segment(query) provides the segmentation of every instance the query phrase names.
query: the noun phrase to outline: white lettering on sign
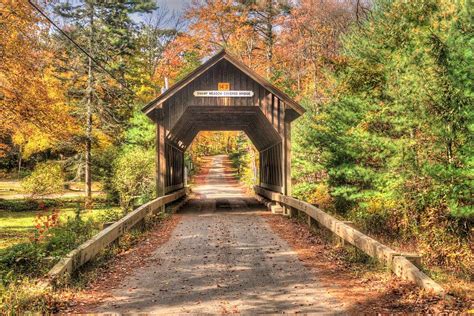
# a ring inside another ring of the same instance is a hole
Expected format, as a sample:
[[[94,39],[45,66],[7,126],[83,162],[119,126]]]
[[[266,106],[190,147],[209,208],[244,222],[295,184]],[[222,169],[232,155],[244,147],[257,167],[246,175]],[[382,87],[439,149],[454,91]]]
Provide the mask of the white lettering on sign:
[[[215,90],[211,91],[194,91],[193,95],[197,97],[250,97],[254,96],[254,92],[252,91],[231,91],[233,90],[227,91],[218,91]]]

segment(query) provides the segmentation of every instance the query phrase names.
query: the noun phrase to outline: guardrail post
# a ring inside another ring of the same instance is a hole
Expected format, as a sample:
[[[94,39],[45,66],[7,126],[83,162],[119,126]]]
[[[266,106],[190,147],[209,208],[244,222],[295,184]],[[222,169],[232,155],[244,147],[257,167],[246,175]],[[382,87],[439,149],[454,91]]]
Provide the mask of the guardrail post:
[[[420,268],[421,268],[422,264],[422,259],[421,255],[414,253],[401,253],[402,257],[403,256],[417,267]]]
[[[288,205],[289,213],[290,218],[294,218],[298,217],[298,210],[292,207],[289,207]]]
[[[275,214],[284,214],[284,208],[279,204],[281,203],[276,203],[272,202],[270,208],[272,213]]]
[[[334,235],[335,240],[337,245],[342,247],[346,246],[346,241],[342,238],[336,235]],[[354,225],[355,224],[351,221],[340,221],[343,223],[353,228],[355,228]]]
[[[310,215],[306,215],[306,221],[309,228],[312,228],[312,219]]]

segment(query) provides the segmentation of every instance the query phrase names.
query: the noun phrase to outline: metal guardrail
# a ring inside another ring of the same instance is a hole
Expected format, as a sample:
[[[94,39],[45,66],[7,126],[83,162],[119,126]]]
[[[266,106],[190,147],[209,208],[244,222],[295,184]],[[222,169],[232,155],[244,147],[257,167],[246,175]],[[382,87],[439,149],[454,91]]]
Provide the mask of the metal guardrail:
[[[156,211],[161,207],[186,195],[186,189],[182,189],[171,194],[160,197],[141,206],[129,213],[119,220],[111,225],[105,228],[93,237],[69,253],[64,257],[48,272],[47,276],[48,280],[53,281],[57,280],[66,274],[70,274],[87,262],[96,257],[99,252],[137,224],[147,215]]]
[[[375,258],[384,264],[398,276],[402,279],[410,281],[415,283],[422,288],[438,295],[444,295],[445,292],[443,288],[424,273],[402,254],[394,250],[357,230],[345,223],[324,212],[313,205],[279,193],[267,190],[256,185],[254,188],[255,193],[272,201],[303,212],[343,240],[358,248],[371,257]]]

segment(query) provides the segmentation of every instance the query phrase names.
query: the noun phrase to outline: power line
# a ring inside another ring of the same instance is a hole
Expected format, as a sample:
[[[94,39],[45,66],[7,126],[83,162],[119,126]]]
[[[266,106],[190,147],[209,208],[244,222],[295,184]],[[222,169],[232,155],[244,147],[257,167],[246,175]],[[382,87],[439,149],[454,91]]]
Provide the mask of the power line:
[[[83,48],[64,31],[50,18],[36,5],[30,0],[28,0],[29,4],[35,9],[51,24],[64,36],[71,42],[75,45],[74,46],[87,56],[101,69],[105,72],[112,78],[116,81],[126,89],[135,95],[135,92],[129,88],[127,86],[122,80],[117,79],[112,73],[103,66],[102,66],[100,62],[95,58],[87,51]]]

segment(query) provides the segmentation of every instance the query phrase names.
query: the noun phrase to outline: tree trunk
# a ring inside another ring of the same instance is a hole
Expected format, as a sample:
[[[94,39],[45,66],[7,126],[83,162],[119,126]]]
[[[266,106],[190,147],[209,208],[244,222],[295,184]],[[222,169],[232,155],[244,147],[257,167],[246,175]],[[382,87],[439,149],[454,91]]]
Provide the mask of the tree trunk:
[[[21,169],[22,165],[22,149],[21,145],[19,145],[18,160],[18,180],[20,180]]]
[[[92,122],[93,90],[93,77],[92,60],[89,56],[88,61],[88,82],[87,86],[86,121],[86,136],[85,169],[85,192],[87,200],[91,200],[92,196],[92,185],[91,162],[92,134]],[[93,36],[94,32],[93,27],[93,23],[94,11],[93,4],[89,4],[90,8],[89,17],[90,26],[89,45],[89,52],[92,53],[93,49]]]
[[[273,19],[274,15],[273,4],[272,0],[268,0],[267,7],[266,31],[266,51],[267,67],[266,71],[267,75],[267,79],[270,79],[273,69],[272,70],[273,48],[274,40],[273,35],[274,37],[273,30]]]
[[[448,133],[448,137],[446,146],[446,150],[448,162],[450,164],[452,164],[454,159],[453,158],[453,143],[452,136],[454,133],[454,129],[451,124],[448,123],[447,127]]]

